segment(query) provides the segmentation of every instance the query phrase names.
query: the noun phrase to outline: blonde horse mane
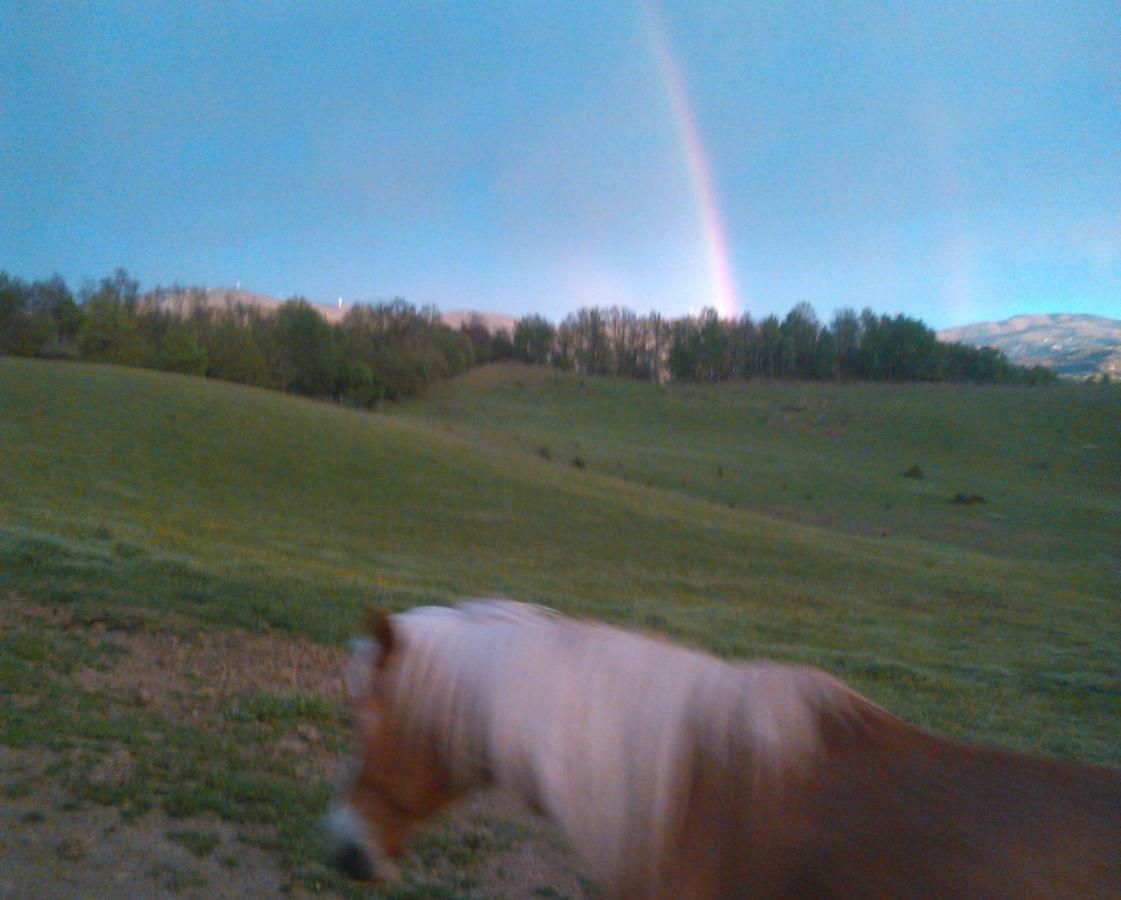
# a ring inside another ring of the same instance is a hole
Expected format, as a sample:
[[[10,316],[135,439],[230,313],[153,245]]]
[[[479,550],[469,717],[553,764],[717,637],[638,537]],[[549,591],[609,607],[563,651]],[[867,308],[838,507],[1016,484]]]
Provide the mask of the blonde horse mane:
[[[394,711],[406,735],[438,745],[451,778],[463,788],[495,782],[558,822],[605,887],[625,892],[628,885],[654,882],[664,846],[679,837],[666,830],[682,820],[688,787],[702,753],[771,783],[805,766],[819,746],[818,710],[843,707],[858,698],[830,676],[813,669],[762,662],[733,664],[705,653],[599,623],[569,618],[547,608],[500,600],[470,600],[453,607],[419,607],[391,617],[394,633],[402,648],[383,674]],[[356,653],[362,681],[370,677],[371,646]]]

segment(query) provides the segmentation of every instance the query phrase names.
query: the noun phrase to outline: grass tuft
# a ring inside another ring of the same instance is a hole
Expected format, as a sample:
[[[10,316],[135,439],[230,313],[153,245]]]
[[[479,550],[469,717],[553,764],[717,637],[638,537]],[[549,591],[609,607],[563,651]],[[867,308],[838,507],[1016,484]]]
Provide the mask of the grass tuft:
[[[296,722],[329,722],[337,719],[340,713],[337,707],[322,696],[294,691],[279,693],[256,693],[243,696],[230,706],[226,714],[232,721],[273,723]]]
[[[212,832],[203,832],[191,829],[183,829],[181,830],[169,830],[164,834],[168,839],[183,846],[199,858],[209,856],[221,843],[220,836]]]

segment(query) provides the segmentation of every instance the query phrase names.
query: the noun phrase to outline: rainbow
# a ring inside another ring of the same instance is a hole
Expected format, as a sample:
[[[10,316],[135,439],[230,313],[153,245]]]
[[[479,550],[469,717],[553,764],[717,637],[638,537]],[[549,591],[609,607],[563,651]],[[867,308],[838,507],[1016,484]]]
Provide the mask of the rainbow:
[[[653,3],[642,3],[648,37],[661,73],[684,155],[686,168],[695,194],[711,280],[711,303],[701,304],[714,306],[721,318],[734,318],[740,310],[725,228],[700,130],[690,103],[682,71],[672,52],[662,17]]]

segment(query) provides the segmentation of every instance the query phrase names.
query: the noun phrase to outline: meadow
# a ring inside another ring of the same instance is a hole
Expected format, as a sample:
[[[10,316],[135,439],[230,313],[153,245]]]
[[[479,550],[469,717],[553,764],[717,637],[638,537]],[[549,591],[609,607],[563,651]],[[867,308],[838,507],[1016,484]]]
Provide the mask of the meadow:
[[[248,844],[275,862],[288,889],[354,890],[324,870],[313,829],[347,738],[329,680],[266,668],[263,682],[240,681],[201,648],[228,643],[327,669],[368,603],[396,608],[494,593],[660,632],[729,657],[763,656],[819,664],[906,719],[958,738],[1121,766],[1121,393],[1105,386],[996,387],[796,384],[654,385],[510,365],[474,369],[417,400],[372,414],[236,385],[146,371],[0,358],[0,601],[10,609],[0,633],[0,750],[8,752],[5,796],[28,805],[18,827],[41,829],[95,807],[136,822],[160,815],[176,821],[160,834],[187,853],[234,865],[229,846]],[[485,821],[430,842],[406,896],[470,896],[474,858],[517,842],[503,821]],[[183,649],[205,672],[150,702],[131,682],[109,676],[141,662],[144,644]],[[189,866],[146,875],[201,891]],[[124,751],[130,763],[102,779],[105,763]]]

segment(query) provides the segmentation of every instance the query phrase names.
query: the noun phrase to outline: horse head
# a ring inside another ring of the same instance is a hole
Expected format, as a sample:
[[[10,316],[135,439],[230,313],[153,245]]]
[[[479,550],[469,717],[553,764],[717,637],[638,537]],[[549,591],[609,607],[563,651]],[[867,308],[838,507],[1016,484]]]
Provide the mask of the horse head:
[[[411,728],[406,710],[399,709],[393,683],[407,646],[386,612],[379,610],[369,613],[365,636],[352,641],[347,684],[347,703],[357,737],[358,753],[323,824],[332,863],[351,877],[369,881],[394,880],[397,876],[396,859],[400,856],[411,833],[459,796],[433,742]]]

